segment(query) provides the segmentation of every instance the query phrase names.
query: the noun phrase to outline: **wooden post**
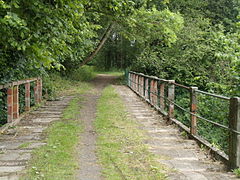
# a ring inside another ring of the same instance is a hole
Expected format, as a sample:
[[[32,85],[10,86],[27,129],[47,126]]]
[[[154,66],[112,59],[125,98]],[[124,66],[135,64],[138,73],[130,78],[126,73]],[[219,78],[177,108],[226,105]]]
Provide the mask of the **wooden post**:
[[[174,119],[174,105],[175,104],[171,103],[174,102],[175,96],[175,85],[172,83],[175,83],[175,80],[169,80],[168,83],[169,81],[168,90],[168,99],[171,101],[173,102],[170,102],[169,101],[168,115],[168,119],[170,122],[173,117]]]
[[[7,90],[7,101],[8,115],[7,119],[8,123],[11,123],[13,120],[13,87],[9,87]]]
[[[161,95],[160,100],[160,107],[164,112],[165,106],[165,99],[162,97],[165,97],[165,84],[163,81],[160,85],[160,97]]]
[[[232,170],[240,167],[240,135],[236,133],[231,131],[230,133],[229,142],[229,168]],[[230,99],[230,103],[229,118],[229,128],[234,130],[240,132],[240,99],[239,97],[235,97]]]
[[[197,117],[193,114],[196,114],[197,108],[197,101],[196,90],[199,88],[195,87],[191,87],[190,92],[190,111],[192,114],[190,115],[191,121],[190,133],[193,135],[196,135],[197,133]]]
[[[13,88],[13,119],[18,119],[19,117],[19,86],[17,85],[16,84]]]
[[[25,111],[29,111],[30,109],[30,83],[26,83],[25,86]]]

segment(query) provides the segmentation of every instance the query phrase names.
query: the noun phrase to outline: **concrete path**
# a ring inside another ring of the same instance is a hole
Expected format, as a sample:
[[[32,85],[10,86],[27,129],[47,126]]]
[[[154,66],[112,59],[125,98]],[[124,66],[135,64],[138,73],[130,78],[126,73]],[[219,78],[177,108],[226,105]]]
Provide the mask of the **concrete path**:
[[[44,145],[43,141],[44,139],[43,132],[51,122],[55,121],[60,119],[63,111],[73,97],[65,97],[58,101],[47,102],[44,106],[40,108],[36,111],[34,111],[24,118],[21,121],[17,126],[4,132],[0,137],[0,180],[18,180],[19,178],[25,171],[24,171],[31,157],[31,154],[34,149]]]
[[[133,92],[128,88],[124,86],[115,86],[118,92],[123,99],[130,114],[134,118],[140,123],[140,128],[145,130],[149,137],[147,142],[144,142],[149,146],[149,150],[160,157],[158,161],[162,164],[173,170],[168,174],[168,178],[172,180],[221,180],[236,179],[232,173],[227,173],[224,166],[221,162],[217,162],[210,159],[208,154],[199,148],[196,142],[192,140],[187,139],[180,135],[181,134],[178,128],[173,125],[166,125],[166,124],[161,115],[160,115],[145,102],[144,102]]]

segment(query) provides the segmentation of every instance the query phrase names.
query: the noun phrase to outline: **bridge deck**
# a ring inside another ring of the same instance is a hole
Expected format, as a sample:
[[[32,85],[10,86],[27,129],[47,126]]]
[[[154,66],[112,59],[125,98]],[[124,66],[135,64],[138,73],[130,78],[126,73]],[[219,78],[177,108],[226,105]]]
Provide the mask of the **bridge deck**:
[[[221,162],[217,161],[213,161],[207,152],[200,148],[194,140],[190,140],[183,136],[178,128],[173,125],[167,125],[163,117],[150,107],[147,103],[142,101],[136,94],[127,87],[117,86],[116,88],[126,104],[128,110],[131,116],[137,120],[141,125],[140,127],[144,129],[147,133],[149,138],[145,143],[149,146],[150,151],[157,155],[159,158],[159,162],[169,168],[168,175],[169,179],[178,180],[205,180],[209,179],[214,180],[236,179],[232,173],[227,173],[224,166]]]

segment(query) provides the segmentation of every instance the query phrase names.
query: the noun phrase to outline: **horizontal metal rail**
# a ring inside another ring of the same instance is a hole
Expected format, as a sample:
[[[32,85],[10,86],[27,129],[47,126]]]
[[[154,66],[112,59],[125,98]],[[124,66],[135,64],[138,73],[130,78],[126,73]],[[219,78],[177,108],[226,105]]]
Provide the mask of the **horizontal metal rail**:
[[[3,89],[5,89],[16,85],[20,85],[33,82],[38,80],[38,78],[32,78],[30,79],[18,81],[16,81],[2,85],[0,85],[0,90]]]
[[[230,98],[229,97],[221,96],[223,95],[218,95],[211,93],[199,90],[196,90],[196,92],[207,95],[221,99],[226,100],[228,100],[229,102]]]
[[[128,72],[127,78],[128,86],[135,92],[143,98],[155,108],[162,113],[162,111],[169,121],[173,121],[174,117],[174,107],[178,108],[182,111],[188,113],[190,116],[190,123],[189,132],[191,136],[196,137],[200,137],[197,133],[197,119],[204,121],[211,124],[216,127],[221,128],[229,132],[228,134],[229,140],[228,139],[229,150],[228,159],[230,168],[236,168],[240,166],[240,137],[240,116],[239,118],[240,110],[240,98],[236,97],[231,98],[224,96],[211,93],[199,90],[195,87],[190,87],[176,83],[174,80],[161,79],[153,76],[149,76],[134,72]],[[221,99],[229,103],[229,111],[228,126],[203,117],[197,113],[197,97],[198,93],[203,94],[216,98]],[[175,86],[188,90],[190,99],[189,110],[183,107],[174,101],[175,99]],[[167,106],[168,112],[164,111]],[[167,86],[167,95],[165,92]]]
[[[147,89],[145,90],[152,94],[157,96],[158,97],[164,98],[164,99],[173,104],[180,109],[185,112],[189,114],[197,117],[198,118],[203,120],[216,126],[230,131],[236,133],[240,135],[240,132],[234,130],[229,128],[229,127],[226,126],[216,122],[212,121],[201,116],[193,113],[188,110],[187,110],[183,107],[173,101],[169,100],[169,99],[154,92],[150,91]],[[132,83],[137,84],[141,87],[143,87],[143,86],[130,80]]]

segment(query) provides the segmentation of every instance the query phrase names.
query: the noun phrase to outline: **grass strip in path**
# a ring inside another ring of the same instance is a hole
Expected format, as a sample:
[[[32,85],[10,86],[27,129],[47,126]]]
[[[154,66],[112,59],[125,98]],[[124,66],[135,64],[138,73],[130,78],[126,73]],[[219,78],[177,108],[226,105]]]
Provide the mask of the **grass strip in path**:
[[[134,180],[136,179],[153,180],[159,179],[157,180],[165,179],[164,171],[165,171],[164,167],[157,163],[154,155],[148,151],[147,147],[143,142],[146,138],[144,132],[138,128],[139,125],[128,116],[125,108],[123,104],[122,100],[115,91],[115,90],[112,86],[108,86],[110,87],[105,88],[101,97],[98,102],[97,107],[97,117],[95,123],[96,130],[98,134],[97,145],[97,153],[99,160],[103,167],[103,176],[107,179],[112,180],[129,179]]]
[[[83,100],[79,97],[75,97],[70,103],[69,106],[65,109],[62,120],[54,123],[46,130],[47,137],[46,142],[47,144],[38,149],[34,151],[33,156],[28,168],[26,176],[21,179],[31,180],[40,179],[49,180],[56,180],[73,179],[76,168],[78,168],[78,162],[76,158],[75,159],[76,154],[75,150],[77,145],[79,141],[79,135],[82,131],[82,127],[79,123],[78,118],[80,110],[79,102]]]

